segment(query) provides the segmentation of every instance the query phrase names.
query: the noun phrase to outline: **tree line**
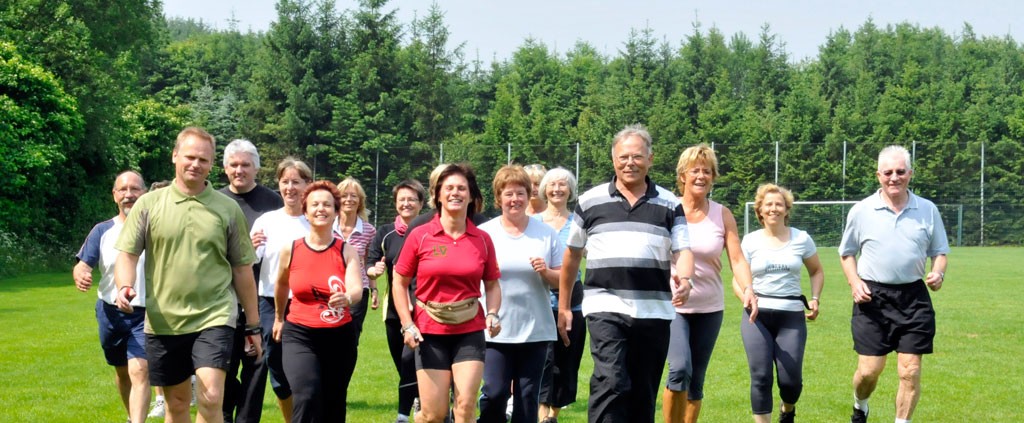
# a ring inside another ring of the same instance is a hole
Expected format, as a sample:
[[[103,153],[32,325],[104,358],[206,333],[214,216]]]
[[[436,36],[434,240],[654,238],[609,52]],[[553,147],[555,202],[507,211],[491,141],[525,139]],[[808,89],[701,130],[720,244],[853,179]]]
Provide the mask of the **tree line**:
[[[1024,244],[1024,95],[1024,49],[1012,37],[978,37],[967,23],[958,35],[909,23],[880,27],[869,19],[856,29],[837,29],[821,41],[818,56],[796,63],[787,56],[785,42],[766,25],[754,38],[696,25],[683,40],[665,40],[648,28],[636,28],[614,54],[605,54],[583,41],[562,52],[527,38],[508,59],[483,61],[451,37],[438,4],[410,22],[400,22],[385,0],[362,0],[354,10],[338,10],[332,0],[278,0],[277,17],[265,33],[215,28],[201,21],[164,17],[159,0],[10,0],[0,7],[0,171],[9,177],[0,189],[0,267],[13,256],[59,257],[64,263],[94,223],[114,213],[107,196],[114,173],[136,168],[150,181],[173,178],[169,159],[174,135],[185,125],[203,125],[223,144],[234,138],[252,139],[263,155],[262,182],[274,187],[272,169],[278,160],[289,154],[308,160],[320,177],[336,180],[349,175],[387,187],[405,177],[424,178],[437,161],[442,144],[448,158],[469,160],[485,180],[507,160],[507,145],[512,145],[514,162],[575,167],[575,144],[580,143],[580,185],[585,188],[608,179],[610,136],[627,123],[642,122],[649,127],[655,139],[654,180],[673,188],[675,160],[684,147],[700,142],[714,143],[722,156],[723,176],[716,184],[715,198],[736,210],[775,172],[774,142],[780,144],[779,179],[804,199],[856,199],[875,189],[874,156],[882,145],[916,143],[914,190],[939,202],[978,205],[983,194],[990,211],[985,224],[986,244]],[[982,159],[985,163],[984,184],[979,183]]]

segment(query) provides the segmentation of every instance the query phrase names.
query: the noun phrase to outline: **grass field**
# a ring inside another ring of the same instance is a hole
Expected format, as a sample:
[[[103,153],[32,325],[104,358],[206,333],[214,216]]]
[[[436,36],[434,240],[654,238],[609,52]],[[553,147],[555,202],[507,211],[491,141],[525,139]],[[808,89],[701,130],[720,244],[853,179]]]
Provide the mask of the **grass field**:
[[[933,295],[938,317],[936,353],[926,357],[923,364],[923,397],[914,419],[920,422],[1015,422],[1024,418],[1019,404],[1024,395],[1024,330],[1021,325],[1019,287],[1024,248],[956,248],[951,255],[944,289]],[[39,274],[0,280],[0,422],[122,422],[125,414],[115,393],[112,370],[105,364],[97,340],[93,308],[95,293],[82,294],[74,289],[69,273]],[[856,362],[849,333],[850,299],[833,247],[820,251],[827,274],[820,318],[809,324],[809,338],[805,364],[805,388],[797,409],[800,422],[838,422],[848,418],[852,401],[850,379]],[[726,317],[708,375],[702,422],[749,422],[748,373],[739,333],[740,318],[736,300],[728,298]],[[386,349],[381,319],[368,318],[362,340],[359,361],[349,395],[349,420],[353,422],[388,422],[394,419],[395,386],[397,379]],[[897,383],[892,359],[872,400],[872,422],[893,421],[893,399]],[[580,400],[563,413],[562,422],[584,422],[590,367],[589,354],[585,354],[584,368],[580,371]],[[264,422],[282,422],[269,389],[264,407]]]

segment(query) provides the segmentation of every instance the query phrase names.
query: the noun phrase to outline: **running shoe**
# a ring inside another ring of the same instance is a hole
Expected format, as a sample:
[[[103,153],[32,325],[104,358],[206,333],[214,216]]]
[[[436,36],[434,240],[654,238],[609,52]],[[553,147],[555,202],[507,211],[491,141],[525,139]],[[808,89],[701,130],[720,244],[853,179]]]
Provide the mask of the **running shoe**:
[[[158,398],[153,404],[151,409],[146,418],[161,418],[165,416],[165,403],[163,398]]]
[[[851,417],[851,423],[867,423],[867,413],[859,409],[854,408]]]

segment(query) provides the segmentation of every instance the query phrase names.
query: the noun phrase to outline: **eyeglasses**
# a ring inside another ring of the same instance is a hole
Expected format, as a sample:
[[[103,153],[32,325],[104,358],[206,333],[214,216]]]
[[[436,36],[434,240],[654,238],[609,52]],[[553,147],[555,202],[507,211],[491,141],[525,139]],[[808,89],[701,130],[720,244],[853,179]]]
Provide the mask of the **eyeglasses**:
[[[135,187],[123,187],[113,190],[117,193],[124,195],[124,194],[133,193],[140,193],[144,191],[143,189]]]
[[[633,155],[623,155],[616,157],[617,162],[621,164],[627,164],[631,161],[635,163],[640,163],[644,161],[647,157],[643,155],[639,154],[635,154]]]
[[[893,170],[892,169],[883,171],[879,172],[884,176],[887,177],[891,177],[894,173],[898,176],[903,176],[907,174],[908,170],[906,169],[897,169]]]

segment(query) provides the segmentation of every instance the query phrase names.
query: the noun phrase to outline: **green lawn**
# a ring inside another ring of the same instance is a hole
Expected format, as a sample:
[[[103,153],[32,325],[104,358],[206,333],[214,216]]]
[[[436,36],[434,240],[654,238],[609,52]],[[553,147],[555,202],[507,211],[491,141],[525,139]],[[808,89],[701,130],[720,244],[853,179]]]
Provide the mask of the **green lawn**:
[[[933,296],[938,314],[936,353],[923,360],[923,397],[914,419],[923,422],[973,421],[994,422],[1017,422],[1022,414],[1019,403],[1024,394],[1020,381],[1024,379],[1024,337],[1017,286],[1023,273],[1017,265],[1024,256],[1024,248],[956,248],[951,256],[945,288]],[[0,280],[0,381],[0,422],[123,422],[124,414],[114,390],[112,371],[105,363],[98,345],[93,307],[96,293],[82,294],[75,290],[68,274],[40,274]],[[850,298],[833,248],[823,248],[821,254],[826,270],[826,286],[822,300],[822,313],[817,322],[810,322],[804,394],[798,405],[798,419],[807,422],[835,422],[847,419],[852,401],[850,379],[856,362],[849,333]],[[748,375],[739,332],[738,302],[729,297],[725,321],[708,375],[703,422],[749,422]],[[396,382],[379,317],[369,319],[363,336],[358,366],[350,391],[350,422],[385,422],[393,420]],[[872,421],[893,421],[893,399],[897,382],[894,369],[890,364],[872,401]],[[586,356],[580,380],[580,401],[563,413],[563,422],[584,422],[590,359]],[[282,422],[269,389],[264,409],[265,422]]]

